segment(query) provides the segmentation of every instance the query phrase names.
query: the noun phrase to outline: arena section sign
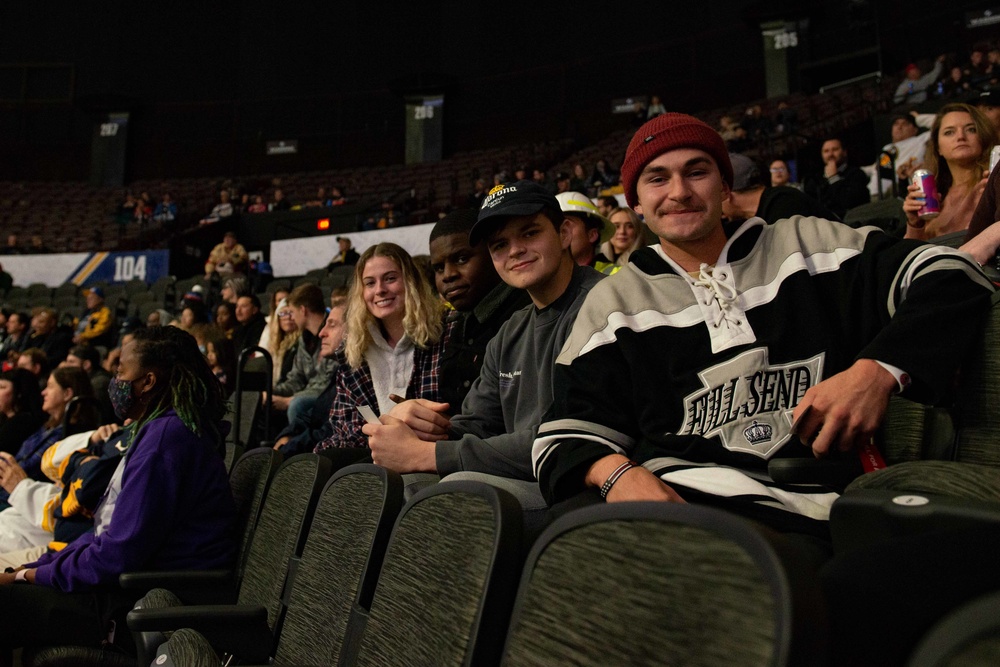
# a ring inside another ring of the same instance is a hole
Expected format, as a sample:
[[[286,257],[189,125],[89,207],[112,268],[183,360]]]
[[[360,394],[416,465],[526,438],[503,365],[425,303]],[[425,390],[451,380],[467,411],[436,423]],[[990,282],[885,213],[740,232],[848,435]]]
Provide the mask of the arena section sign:
[[[154,251],[78,253],[36,255],[14,255],[0,257],[0,263],[7,272],[11,274],[16,285],[28,285],[32,283],[42,283],[54,287],[70,282],[82,287],[96,282],[123,283],[133,279],[139,279],[151,284],[161,277],[169,275],[169,250]]]
[[[272,241],[270,248],[271,264],[275,277],[300,276],[314,269],[324,268],[340,251],[336,239],[337,235],[324,236]],[[388,241],[399,245],[412,255],[429,254],[429,236],[434,223],[429,224],[338,234],[350,239],[353,247],[359,254],[364,252],[367,248],[380,242]]]

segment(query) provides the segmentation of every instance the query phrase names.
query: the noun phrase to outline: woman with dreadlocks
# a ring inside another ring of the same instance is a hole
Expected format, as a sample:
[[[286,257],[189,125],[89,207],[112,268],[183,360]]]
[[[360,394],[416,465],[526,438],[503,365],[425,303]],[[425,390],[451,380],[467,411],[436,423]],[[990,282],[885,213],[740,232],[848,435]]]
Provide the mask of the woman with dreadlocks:
[[[10,649],[20,646],[70,644],[100,646],[107,633],[107,620],[118,618],[118,628],[125,628],[122,617],[138,597],[116,586],[122,572],[141,570],[198,570],[229,566],[236,552],[232,527],[235,509],[220,451],[224,405],[221,388],[191,335],[173,327],[153,327],[137,330],[123,348],[119,369],[108,390],[118,418],[132,420],[125,437],[126,452],[94,517],[95,530],[58,551],[10,573],[0,573],[0,666],[10,662]]]

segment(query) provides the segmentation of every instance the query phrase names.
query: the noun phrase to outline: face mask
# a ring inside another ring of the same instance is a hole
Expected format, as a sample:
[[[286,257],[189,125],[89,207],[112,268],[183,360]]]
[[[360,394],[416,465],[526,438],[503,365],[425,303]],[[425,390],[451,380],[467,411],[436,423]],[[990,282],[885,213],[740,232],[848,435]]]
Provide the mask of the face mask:
[[[132,382],[115,378],[111,378],[108,387],[108,393],[115,415],[120,419],[124,420],[132,408],[135,402],[136,396],[133,390]]]

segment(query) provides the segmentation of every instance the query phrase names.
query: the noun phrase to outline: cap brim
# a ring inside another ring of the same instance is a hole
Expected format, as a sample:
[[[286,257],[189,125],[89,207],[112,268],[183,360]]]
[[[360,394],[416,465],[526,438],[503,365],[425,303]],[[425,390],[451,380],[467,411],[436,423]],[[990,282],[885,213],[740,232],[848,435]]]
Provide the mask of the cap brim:
[[[479,218],[470,230],[469,235],[470,245],[476,245],[487,236],[506,218],[537,214],[545,207],[545,203],[535,202],[526,202],[524,203],[512,204],[490,212]]]

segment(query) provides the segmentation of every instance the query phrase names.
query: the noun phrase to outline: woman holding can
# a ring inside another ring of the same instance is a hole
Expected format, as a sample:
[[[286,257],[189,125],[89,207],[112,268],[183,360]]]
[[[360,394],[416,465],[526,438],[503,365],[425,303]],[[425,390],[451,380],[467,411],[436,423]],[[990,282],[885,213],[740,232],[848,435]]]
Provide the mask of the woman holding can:
[[[954,103],[943,106],[934,121],[923,167],[935,179],[940,211],[934,216],[932,201],[925,197],[922,187],[915,183],[910,185],[903,206],[907,219],[906,238],[931,240],[967,229],[985,187],[990,151],[996,140],[996,131],[988,119],[977,109],[965,104]],[[965,235],[956,235],[959,244]]]

